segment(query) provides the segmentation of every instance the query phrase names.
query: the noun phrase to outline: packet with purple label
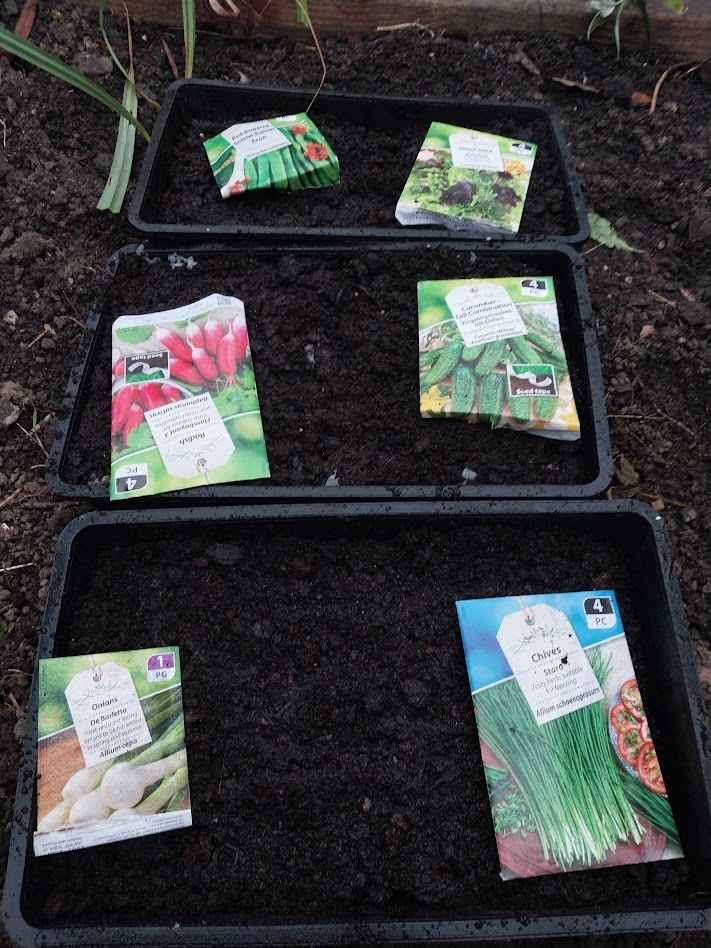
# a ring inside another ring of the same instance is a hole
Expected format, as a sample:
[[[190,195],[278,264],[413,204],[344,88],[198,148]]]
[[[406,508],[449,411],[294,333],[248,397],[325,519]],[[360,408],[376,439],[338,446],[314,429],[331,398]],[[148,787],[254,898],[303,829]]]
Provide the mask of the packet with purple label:
[[[182,695],[179,650],[175,645],[148,649],[39,660],[37,825],[33,840],[35,856],[53,854],[192,826]]]

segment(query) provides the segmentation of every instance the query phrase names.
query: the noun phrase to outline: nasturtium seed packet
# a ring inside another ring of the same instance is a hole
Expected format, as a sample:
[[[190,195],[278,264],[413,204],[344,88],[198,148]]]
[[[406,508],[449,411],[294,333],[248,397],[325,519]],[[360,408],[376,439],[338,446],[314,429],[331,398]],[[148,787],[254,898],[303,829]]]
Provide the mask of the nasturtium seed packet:
[[[433,121],[396,207],[395,217],[403,225],[439,224],[453,230],[464,230],[484,235],[518,232],[537,148],[537,144]]]
[[[580,426],[560,330],[553,277],[543,276],[418,282],[420,410],[424,418],[459,418],[474,422],[490,423],[493,428],[509,428],[552,439],[573,440],[580,438]]]
[[[683,857],[682,849],[613,589],[460,601],[456,603],[500,862],[500,876],[505,880],[585,869],[644,863]]]
[[[49,855],[192,826],[179,650],[175,645],[138,650],[39,660],[37,823],[33,844],[35,856]]]
[[[258,121],[233,125],[203,143],[222,198],[227,198],[256,190],[269,188],[294,191],[332,186],[339,183],[339,161],[329,144],[305,112]]]
[[[243,302],[236,298],[215,294],[177,309],[140,315],[120,316],[112,325],[111,390],[112,394],[110,500],[122,500],[188,488],[269,477],[270,473]]]

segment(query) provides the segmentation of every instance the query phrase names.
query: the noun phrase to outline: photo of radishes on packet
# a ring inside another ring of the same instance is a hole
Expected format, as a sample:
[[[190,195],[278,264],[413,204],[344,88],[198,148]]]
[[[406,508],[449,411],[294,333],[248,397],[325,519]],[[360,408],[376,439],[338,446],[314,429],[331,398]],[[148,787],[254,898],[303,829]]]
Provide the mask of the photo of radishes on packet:
[[[210,484],[267,478],[269,470],[244,306],[238,298],[214,294],[187,306],[149,314],[120,316],[112,326],[111,499],[124,499]]]

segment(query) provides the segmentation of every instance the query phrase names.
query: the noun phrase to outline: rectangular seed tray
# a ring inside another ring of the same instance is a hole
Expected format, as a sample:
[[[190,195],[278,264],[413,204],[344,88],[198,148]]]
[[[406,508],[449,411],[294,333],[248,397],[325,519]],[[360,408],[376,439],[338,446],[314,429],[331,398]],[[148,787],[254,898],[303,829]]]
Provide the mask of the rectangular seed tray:
[[[180,646],[194,828],[35,860],[30,849],[35,818],[37,675],[32,684],[2,913],[16,945],[289,945],[481,940],[667,930],[708,930],[711,920],[711,741],[667,536],[659,516],[638,502],[432,502],[392,504],[266,506],[86,514],[72,522],[59,539],[38,654],[41,658],[170,644]],[[686,858],[501,882],[499,866],[454,599],[585,589],[614,587]]]
[[[305,111],[314,93],[302,90],[257,87],[207,80],[181,80],[171,84],[154,127],[129,212],[129,220],[139,231],[163,238],[247,238],[267,240],[342,238],[431,240],[458,236],[442,228],[402,226],[395,221],[395,207],[432,120],[535,142],[539,146],[519,232],[501,239],[553,239],[576,245],[583,243],[591,234],[573,161],[557,116],[550,109],[533,103],[474,102],[441,98],[394,97],[321,92],[309,114],[341,160],[341,183],[335,187],[292,193],[254,192],[226,201],[220,197],[202,143],[232,124]]]
[[[105,298],[90,317],[83,350],[71,375],[48,464],[47,483],[58,497],[108,504],[110,405],[110,322],[122,313],[148,312],[184,304],[218,291],[244,299],[272,476],[269,480],[209,486],[114,503],[118,506],[157,506],[238,501],[397,499],[594,497],[604,493],[612,479],[612,461],[599,356],[581,257],[566,245],[473,244],[440,240],[430,244],[394,243],[238,249],[234,244],[152,251],[140,245],[121,249],[109,261]],[[553,275],[563,335],[583,434],[578,442],[560,442],[454,419],[423,419],[419,416],[416,281],[422,279],[510,275]],[[475,483],[464,483],[465,467],[478,473]],[[324,486],[335,469],[341,486]],[[314,366],[306,359],[305,346],[314,346]]]

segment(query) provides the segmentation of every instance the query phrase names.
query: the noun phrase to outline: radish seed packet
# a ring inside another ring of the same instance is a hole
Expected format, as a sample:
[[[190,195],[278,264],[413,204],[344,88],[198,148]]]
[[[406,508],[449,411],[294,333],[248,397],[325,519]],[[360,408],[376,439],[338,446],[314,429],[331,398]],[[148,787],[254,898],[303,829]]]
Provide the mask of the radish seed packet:
[[[395,217],[403,225],[439,224],[451,229],[468,231],[485,236],[518,232],[537,148],[536,144],[433,121],[396,207]]]
[[[211,484],[267,478],[270,474],[243,302],[236,298],[214,294],[187,306],[156,313],[118,317],[112,328],[112,390],[110,500],[122,500]]]
[[[271,188],[282,191],[296,191],[313,188],[329,187],[339,183],[339,161],[329,144],[305,112],[258,121],[233,125],[203,143],[221,196],[225,199],[251,191]]]
[[[176,646],[39,660],[37,823],[33,844],[35,856],[49,855],[192,826],[179,651]]]
[[[492,428],[508,428],[558,440],[580,439],[580,424],[571,385],[568,364],[561,337],[553,277],[545,276],[418,282],[420,410],[424,418],[455,418],[490,423]]]
[[[684,856],[613,589],[460,601],[456,603],[503,879],[525,878],[584,869],[639,864]]]

